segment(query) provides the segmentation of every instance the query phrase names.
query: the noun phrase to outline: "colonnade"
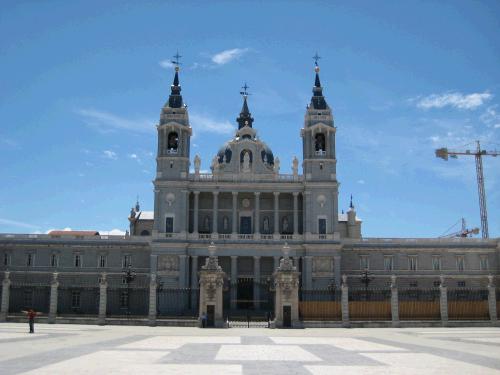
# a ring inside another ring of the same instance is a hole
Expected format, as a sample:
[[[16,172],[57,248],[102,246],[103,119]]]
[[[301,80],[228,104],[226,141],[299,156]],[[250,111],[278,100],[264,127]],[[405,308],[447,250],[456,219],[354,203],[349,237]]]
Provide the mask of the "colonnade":
[[[267,234],[280,235],[280,229],[279,200],[280,194],[284,194],[286,193],[273,192],[274,199],[273,204],[273,229],[272,233],[264,233]],[[220,191],[212,191],[212,221],[211,232],[215,234],[219,233],[218,222],[219,200]],[[253,192],[254,196],[254,219],[252,234],[260,235],[260,197],[262,192]],[[238,234],[238,192],[232,191],[232,226],[231,231],[234,235]],[[299,234],[299,202],[298,200],[299,192],[290,192],[293,196],[293,235]],[[198,233],[200,228],[199,217],[199,201],[200,191],[193,191],[194,196],[193,205],[193,233]]]

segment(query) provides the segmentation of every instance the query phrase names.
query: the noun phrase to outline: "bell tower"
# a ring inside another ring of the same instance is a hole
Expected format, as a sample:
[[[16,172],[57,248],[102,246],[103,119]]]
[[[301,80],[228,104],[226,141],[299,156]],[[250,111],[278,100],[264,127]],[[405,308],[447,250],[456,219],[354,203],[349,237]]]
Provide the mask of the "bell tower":
[[[161,111],[159,124],[157,125],[158,139],[156,178],[154,182],[155,190],[154,233],[177,233],[186,232],[186,220],[181,220],[187,206],[187,197],[186,190],[189,172],[190,154],[190,139],[192,132],[189,122],[187,107],[183,102],[179,80],[179,60],[181,56],[177,53],[172,62],[175,67],[175,73],[170,95]]]
[[[313,95],[306,111],[304,122],[304,126],[301,130],[301,135],[303,142],[303,173],[305,181],[305,192],[308,208],[305,232],[333,238],[333,234],[338,231],[338,184],[336,176],[335,126],[332,111],[325,99],[319,76],[320,69],[318,63],[319,57],[316,53],[314,57],[315,63],[315,79],[312,91]]]

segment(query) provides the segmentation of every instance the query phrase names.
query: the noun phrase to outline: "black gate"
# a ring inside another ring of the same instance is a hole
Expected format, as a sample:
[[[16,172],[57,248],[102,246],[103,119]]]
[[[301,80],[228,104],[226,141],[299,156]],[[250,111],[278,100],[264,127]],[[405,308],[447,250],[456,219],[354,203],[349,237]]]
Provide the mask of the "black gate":
[[[226,280],[223,293],[223,313],[225,318],[229,323],[229,327],[268,327],[270,322],[274,317],[274,291],[272,288],[272,282],[271,278],[262,279],[254,283],[254,278],[250,277],[239,277],[235,283],[230,283]]]

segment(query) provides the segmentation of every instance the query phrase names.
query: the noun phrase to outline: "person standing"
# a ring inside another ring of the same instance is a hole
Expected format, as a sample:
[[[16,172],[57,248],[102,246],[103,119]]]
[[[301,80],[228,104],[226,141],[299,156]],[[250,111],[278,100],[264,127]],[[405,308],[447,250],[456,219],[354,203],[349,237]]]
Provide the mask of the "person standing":
[[[38,314],[39,315],[36,311],[30,308],[28,311],[21,311],[23,312],[26,314],[27,314],[29,326],[29,333],[34,333],[34,324],[35,318]]]

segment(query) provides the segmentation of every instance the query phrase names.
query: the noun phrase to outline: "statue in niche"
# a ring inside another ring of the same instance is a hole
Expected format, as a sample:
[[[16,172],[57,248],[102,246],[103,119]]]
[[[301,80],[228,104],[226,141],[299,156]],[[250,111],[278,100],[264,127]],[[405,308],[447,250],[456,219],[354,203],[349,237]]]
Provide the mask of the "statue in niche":
[[[225,216],[223,218],[223,230],[226,231],[228,230],[229,224],[228,218],[229,217]]]
[[[263,230],[265,234],[271,233],[270,232],[269,223],[269,219],[266,215],[266,217],[264,217],[263,222]]]
[[[196,156],[195,154],[194,163],[195,173],[199,175],[201,163],[201,159],[198,154]]]
[[[284,216],[286,217],[283,217],[282,222],[282,229],[283,233],[285,233],[289,232],[289,222],[288,217]]]
[[[250,156],[248,152],[246,151],[244,152],[243,161],[243,172],[250,172]]]
[[[279,174],[280,166],[280,162],[279,157],[276,157],[274,161],[274,170],[276,174]]]
[[[206,217],[205,215],[203,227],[206,232],[210,232],[210,217],[207,215]]]
[[[298,175],[298,160],[296,156],[295,155],[292,163],[292,167],[293,175],[296,176]]]

